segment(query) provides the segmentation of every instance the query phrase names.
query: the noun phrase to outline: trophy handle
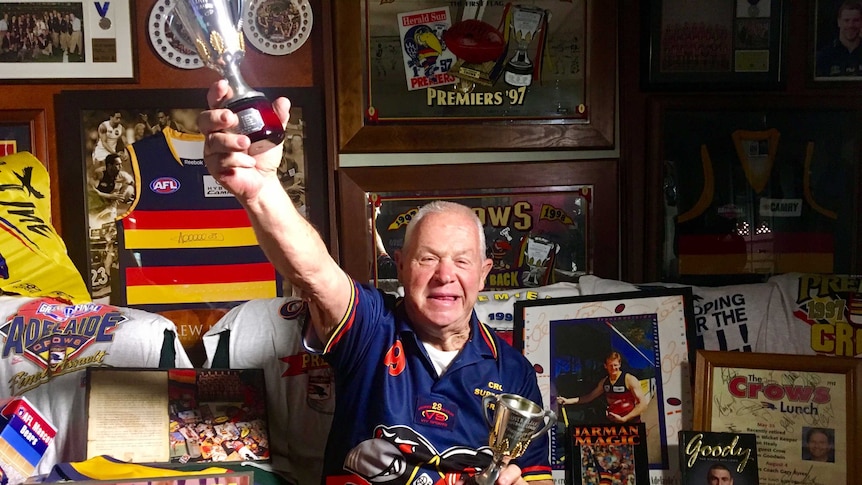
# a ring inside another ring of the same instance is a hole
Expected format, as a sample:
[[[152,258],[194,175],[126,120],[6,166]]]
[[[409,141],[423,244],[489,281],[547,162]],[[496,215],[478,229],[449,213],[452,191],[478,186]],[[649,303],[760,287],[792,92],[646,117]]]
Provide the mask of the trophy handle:
[[[545,425],[539,430],[534,433],[531,439],[534,439],[544,433],[549,429],[555,424],[557,420],[556,415],[552,410],[546,410],[543,412],[543,416],[546,421]]]
[[[491,394],[493,395],[488,395],[483,398],[483,402],[484,416],[488,425],[493,429],[494,425],[493,421],[489,414],[489,407],[492,402],[497,400],[498,396]]]

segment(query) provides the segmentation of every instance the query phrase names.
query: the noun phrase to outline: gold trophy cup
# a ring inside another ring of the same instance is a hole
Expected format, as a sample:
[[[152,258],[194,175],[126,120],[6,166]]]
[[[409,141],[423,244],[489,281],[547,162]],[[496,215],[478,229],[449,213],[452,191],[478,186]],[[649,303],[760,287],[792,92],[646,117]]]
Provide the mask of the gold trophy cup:
[[[233,97],[226,101],[223,106],[235,112],[239,119],[238,131],[249,137],[252,143],[248,153],[255,155],[281,143],[284,138],[284,131],[280,120],[274,111],[270,102],[263,94],[250,88],[243,79],[239,67],[245,53],[245,44],[242,31],[242,0],[178,0],[175,7],[175,12],[181,21],[202,60],[210,69],[214,70],[227,80],[233,92]]]
[[[494,485],[503,467],[512,459],[516,459],[522,455],[533,439],[544,433],[556,423],[556,416],[554,412],[549,410],[544,410],[537,404],[523,397],[513,394],[488,395],[483,400],[486,420],[491,428],[489,439],[489,446],[493,453],[492,461],[488,467],[475,477],[477,485]],[[495,411],[493,421],[488,413],[489,408],[493,402]]]

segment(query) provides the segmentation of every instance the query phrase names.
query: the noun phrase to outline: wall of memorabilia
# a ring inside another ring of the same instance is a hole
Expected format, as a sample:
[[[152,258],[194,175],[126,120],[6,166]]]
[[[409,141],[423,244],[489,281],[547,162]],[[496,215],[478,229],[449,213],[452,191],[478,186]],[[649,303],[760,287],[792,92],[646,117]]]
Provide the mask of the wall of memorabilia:
[[[57,106],[57,96],[74,97],[76,93],[111,91],[98,98],[94,106],[79,106],[84,116],[75,122],[82,137],[93,137],[98,123],[109,119],[114,109],[122,111],[120,122],[133,139],[157,130],[166,120],[185,131],[195,131],[193,109],[206,107],[205,90],[218,76],[215,71],[205,68],[173,10],[176,0],[133,0],[121,2],[58,2],[46,0],[4,2],[0,8],[8,24],[21,23],[23,29],[10,29],[0,50],[0,129],[15,129],[21,125],[32,125],[34,146],[26,147],[47,165],[52,181],[53,224],[62,234],[64,222],[60,216],[62,185],[59,178],[61,165],[83,163],[85,155],[70,148],[80,149],[80,141],[58,137],[58,120],[65,115]],[[294,2],[304,8],[281,18],[267,11],[265,1],[244,2],[252,21],[245,22],[244,37],[249,39],[241,69],[247,83],[255,87],[307,87],[324,86],[321,19],[324,15],[322,2],[318,0]],[[195,89],[181,107],[159,102],[159,95],[174,89]],[[80,26],[77,34],[61,34],[50,27],[55,17],[58,24],[63,21]],[[283,23],[282,28],[269,35],[261,32],[261,22]],[[140,110],[127,111],[134,99],[142,102]],[[155,90],[142,97],[139,90]]]

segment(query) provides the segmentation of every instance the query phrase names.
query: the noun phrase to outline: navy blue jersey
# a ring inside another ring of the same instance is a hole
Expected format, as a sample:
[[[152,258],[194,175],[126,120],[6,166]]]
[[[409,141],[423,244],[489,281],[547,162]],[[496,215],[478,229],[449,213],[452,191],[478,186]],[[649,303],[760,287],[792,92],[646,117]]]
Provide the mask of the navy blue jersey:
[[[374,288],[354,283],[354,296],[346,315],[325,347],[324,356],[335,371],[337,400],[334,418],[327,445],[324,473],[331,484],[350,482],[351,472],[368,481],[390,485],[452,483],[459,477],[473,473],[489,464],[491,455],[487,445],[490,431],[482,401],[485,396],[502,393],[518,394],[542,405],[535,371],[528,361],[473,315],[471,322],[471,337],[445,373],[439,377],[423,345],[409,324],[401,301]],[[523,456],[516,461],[527,480],[551,479],[549,460],[550,441],[546,433],[533,440]]]
[[[232,307],[239,302],[259,298],[272,298],[281,294],[281,283],[274,268],[259,246],[247,215],[236,199],[209,174],[203,159],[204,136],[177,132],[165,127],[161,132],[131,144],[130,151],[138,196],[128,215],[119,221],[120,272],[118,279],[122,290],[112,294],[111,303],[155,312],[170,309],[210,306]]]

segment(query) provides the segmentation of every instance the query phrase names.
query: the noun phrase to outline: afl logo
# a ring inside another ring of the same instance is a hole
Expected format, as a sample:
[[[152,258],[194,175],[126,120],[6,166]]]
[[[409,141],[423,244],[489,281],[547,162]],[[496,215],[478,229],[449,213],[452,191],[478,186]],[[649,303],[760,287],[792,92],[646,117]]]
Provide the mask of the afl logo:
[[[180,184],[178,180],[172,177],[160,177],[150,182],[149,186],[152,191],[158,194],[169,194],[177,192],[180,188]]]

